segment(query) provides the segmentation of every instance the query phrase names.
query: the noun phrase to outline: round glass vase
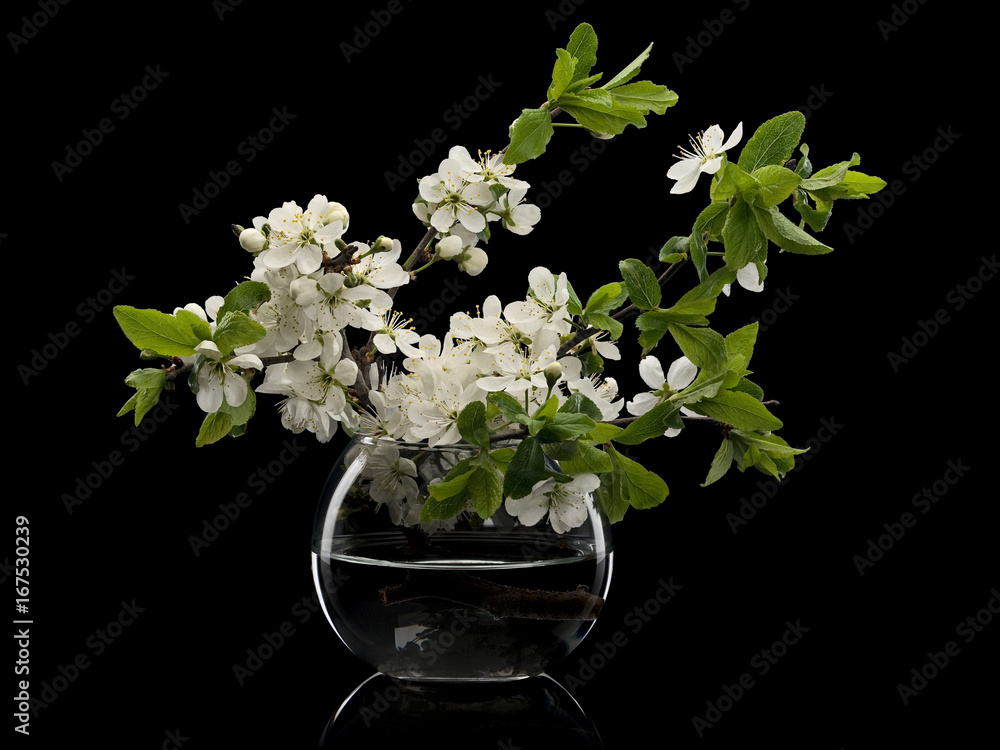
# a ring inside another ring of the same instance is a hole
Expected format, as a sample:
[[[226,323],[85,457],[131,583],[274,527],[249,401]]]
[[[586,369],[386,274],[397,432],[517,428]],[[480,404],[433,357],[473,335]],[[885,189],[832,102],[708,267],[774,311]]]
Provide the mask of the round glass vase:
[[[526,527],[502,505],[486,520],[474,511],[474,498],[452,519],[420,522],[421,510],[431,484],[439,483],[461,461],[476,456],[479,449],[466,445],[429,446],[356,437],[343,452],[328,479],[321,496],[312,541],[313,575],[324,613],[340,639],[352,652],[383,674],[402,680],[493,681],[520,679],[540,674],[576,648],[596,622],[608,591],[612,568],[611,526],[587,496],[587,518],[581,525],[558,534],[546,518]],[[494,450],[505,450],[497,457],[509,460],[512,448],[498,443]]]

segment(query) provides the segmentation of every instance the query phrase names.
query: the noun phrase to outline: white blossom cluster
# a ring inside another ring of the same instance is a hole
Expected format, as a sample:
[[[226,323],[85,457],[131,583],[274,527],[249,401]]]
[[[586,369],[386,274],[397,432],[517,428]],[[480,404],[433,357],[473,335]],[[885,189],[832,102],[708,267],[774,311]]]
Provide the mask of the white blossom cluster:
[[[436,249],[437,258],[456,261],[462,271],[474,276],[482,272],[488,261],[487,253],[476,245],[490,222],[500,221],[507,230],[520,235],[528,234],[540,219],[540,210],[534,205],[523,202],[530,184],[511,176],[515,168],[504,163],[502,154],[480,156],[477,162],[464,147],[456,146],[450,149],[448,157],[439,164],[438,171],[419,180],[419,198],[413,205],[414,214],[423,222],[437,231],[439,239]]]
[[[413,277],[401,262],[401,242],[381,236],[373,243],[344,241],[351,220],[345,206],[316,194],[305,208],[288,201],[240,233],[240,245],[255,257],[251,280],[267,284],[271,298],[248,314],[266,331],[263,338],[225,357],[207,340],[197,350],[204,358],[197,374],[199,406],[208,413],[244,405],[248,389],[242,370],[264,370],[264,379],[255,392],[280,395],[279,409],[284,426],[296,433],[311,432],[322,442],[330,441],[340,424],[351,433],[432,447],[461,442],[458,416],[471,401],[486,402],[489,393],[506,392],[531,412],[555,395],[562,404],[574,393],[581,393],[600,409],[604,421],[618,418],[624,404],[615,379],[583,375],[583,363],[576,353],[591,348],[605,359],[621,359],[617,347],[598,334],[563,353],[560,348],[573,332],[568,279],[539,266],[530,272],[527,297],[504,305],[497,296],[489,296],[476,316],[456,312],[444,337],[417,334],[394,305],[389,291],[407,284]],[[511,176],[514,169],[496,155],[473,160],[466,149],[454,146],[436,172],[421,179],[413,213],[438,235],[429,261],[455,260],[463,271],[476,276],[489,260],[477,243],[488,235],[488,223],[497,222],[515,234],[528,234],[541,216],[537,207],[523,202],[529,185]],[[388,508],[393,522],[409,525],[419,522],[420,502],[415,465],[388,442],[370,456],[363,476],[372,499]],[[596,488],[597,476],[587,474],[567,483],[539,482],[527,497],[507,501],[508,511],[530,526],[548,515],[552,527],[562,532],[586,521],[586,496]],[[630,414],[641,414],[674,392],[681,382],[650,370],[650,357],[640,372],[653,390],[628,404]],[[364,364],[364,373],[347,347],[347,330],[359,329],[381,355],[402,355]],[[203,308],[194,304],[184,307],[214,329],[223,298],[212,297]],[[687,361],[671,369],[685,372],[685,387],[694,378],[694,367]],[[366,383],[367,405],[356,401],[361,379]],[[283,359],[266,367],[263,359]]]

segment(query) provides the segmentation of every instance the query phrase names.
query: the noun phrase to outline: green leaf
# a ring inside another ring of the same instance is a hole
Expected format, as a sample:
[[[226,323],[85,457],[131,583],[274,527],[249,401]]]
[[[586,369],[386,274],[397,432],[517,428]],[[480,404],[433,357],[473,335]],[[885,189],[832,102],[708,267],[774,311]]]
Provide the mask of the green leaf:
[[[832,252],[832,248],[820,242],[786,218],[776,206],[768,209],[753,207],[754,214],[761,230],[766,237],[785,251],[798,254],[817,255]]]
[[[507,470],[510,462],[515,454],[515,450],[512,448],[501,448],[490,452],[490,458],[497,466],[501,472],[505,473]]]
[[[798,196],[798,200],[793,202],[793,206],[810,228],[814,231],[818,232],[824,230],[832,213],[833,202],[825,202],[816,196],[812,196],[816,203],[816,208],[811,207],[808,202],[808,194],[800,190]]]
[[[585,414],[579,413],[559,412],[552,417],[538,433],[537,438],[543,442],[556,442],[566,440],[590,433],[596,425],[595,420]]]
[[[856,153],[854,153],[851,160],[838,163],[825,168],[817,172],[807,179],[802,180],[800,185],[801,189],[809,191],[832,187],[837,185],[843,181],[850,167],[860,164],[860,156]]]
[[[543,420],[549,419],[557,413],[559,405],[559,401],[557,396],[553,394],[542,406],[538,408],[532,416],[534,419]]]
[[[636,462],[624,456],[611,446],[607,451],[613,463],[612,481],[621,486],[627,495],[629,504],[636,509],[646,509],[661,504],[666,498],[669,491],[665,482],[657,475],[649,471]]]
[[[735,452],[731,439],[725,438],[714,457],[708,474],[705,481],[701,486],[705,487],[710,485],[717,481],[727,473],[733,461]]]
[[[653,46],[652,42],[641,54],[601,88],[610,89],[620,86],[635,77],[638,73],[644,61],[648,58]]]
[[[523,404],[511,395],[501,391],[489,394],[488,398],[500,411],[507,420],[527,425],[534,421],[527,413],[524,408]]]
[[[714,239],[721,235],[724,227],[730,206],[727,200],[710,203],[698,216],[692,230],[690,247],[692,260],[698,273],[700,282],[707,278],[707,241]]]
[[[587,23],[582,23],[575,28],[570,37],[566,50],[570,56],[577,60],[573,77],[574,82],[590,75],[590,71],[596,63],[596,53],[598,46],[598,41],[596,33],[591,25]]]
[[[264,302],[269,300],[271,295],[269,287],[265,283],[256,281],[246,281],[239,284],[225,296],[223,304],[216,314],[216,319],[221,320],[228,312],[236,312],[249,313],[257,308]]]
[[[175,316],[179,322],[190,327],[193,333],[201,340],[212,340],[212,333],[210,325],[194,313],[182,308],[175,313]]]
[[[620,306],[626,297],[621,284],[614,282],[605,285],[596,290],[589,298],[583,312],[585,315],[596,312],[601,313],[606,313],[615,307]]]
[[[593,443],[602,444],[610,442],[616,439],[623,432],[623,428],[607,423],[598,423],[587,438]]]
[[[618,340],[624,332],[624,325],[619,321],[604,313],[590,313],[585,318],[585,323],[601,330],[609,331],[610,340],[614,341]]]
[[[503,503],[503,477],[500,473],[492,464],[477,466],[468,482],[467,491],[473,501],[477,514],[484,520],[490,518]]]
[[[578,446],[578,453],[574,458],[560,460],[560,467],[566,474],[573,475],[583,473],[591,473],[598,474],[613,471],[612,461],[606,452],[592,445],[580,442]]]
[[[219,411],[207,415],[202,424],[198,435],[196,439],[196,446],[199,447],[216,442],[224,437],[229,433],[232,426],[232,421],[229,415],[223,412]]]
[[[233,351],[233,349],[254,343],[266,335],[266,331],[262,325],[242,312],[235,311],[226,313],[219,321],[212,339],[224,357]]]
[[[794,192],[801,182],[801,178],[792,171],[777,165],[769,165],[754,171],[753,176],[760,185],[752,202],[757,206],[767,208],[780,204]]]
[[[792,111],[771,119],[760,126],[744,147],[737,162],[744,172],[751,173],[760,168],[769,165],[782,165],[789,159],[799,142],[805,126],[805,117],[800,111]]]
[[[468,498],[467,488],[473,475],[476,470],[474,469],[436,484],[428,485],[429,496],[421,509],[421,522],[427,522],[433,520],[445,520],[453,517],[463,509]]]
[[[700,368],[714,371],[722,369],[726,359],[726,350],[725,339],[717,332],[709,328],[699,328],[676,324],[671,324],[668,329],[681,350],[694,364]]]
[[[164,385],[166,381],[166,374],[164,370],[159,368],[147,368],[134,371],[125,378],[125,383],[130,386],[139,390],[144,389],[161,389]]]
[[[668,428],[668,421],[680,408],[677,403],[665,402],[656,406],[627,425],[623,432],[614,438],[615,442],[625,445],[637,445],[654,438],[661,437]]]
[[[229,415],[233,426],[241,426],[247,424],[254,414],[256,406],[256,398],[254,390],[248,387],[246,398],[240,406],[236,407],[230,405],[225,400],[219,411]]]
[[[467,443],[488,449],[490,444],[490,434],[486,417],[486,407],[484,403],[477,401],[473,401],[466,405],[458,416],[457,426],[462,437]]]
[[[518,446],[505,474],[503,492],[505,496],[517,499],[528,495],[535,484],[547,477],[544,452],[539,441],[533,438],[525,438]]]
[[[719,392],[715,397],[702,400],[688,407],[694,411],[741,430],[753,430],[768,431],[778,429],[782,426],[782,422],[772,415],[762,403],[748,394],[736,391]]]
[[[713,179],[710,193],[712,201],[727,201],[735,195],[748,191],[752,191],[759,186],[756,178],[742,170],[738,164],[729,161],[723,155],[723,166]]]
[[[644,115],[648,115],[653,112],[659,115],[665,114],[666,110],[676,104],[679,96],[665,86],[654,84],[650,81],[640,81],[617,87],[610,92],[615,102],[621,106],[630,107],[639,111]]]
[[[540,156],[544,152],[553,133],[553,128],[550,114],[547,108],[524,109],[512,127],[510,145],[504,154],[504,164],[515,165]]]
[[[729,211],[723,232],[726,264],[732,271],[738,271],[749,264],[766,258],[766,238],[760,227],[752,206],[740,196]]]
[[[749,394],[758,401],[763,401],[764,397],[764,390],[751,381],[743,377],[732,388],[733,391],[737,391]]]
[[[615,103],[610,93],[602,89],[586,89],[573,94],[568,94],[562,97],[556,102],[558,106],[563,107],[569,106],[593,110],[600,112],[606,112],[612,109]]]
[[[613,473],[601,474],[601,484],[598,490],[598,499],[602,510],[611,523],[617,523],[623,519],[630,506],[628,500],[626,488],[622,482],[614,481]]]
[[[561,101],[560,106],[581,125],[591,131],[604,134],[615,135],[622,133],[628,125],[633,125],[639,128],[644,128],[646,124],[645,118],[639,110],[615,102],[610,110],[606,111],[592,109]]]
[[[189,356],[194,354],[194,347],[201,341],[188,324],[183,323],[174,316],[150,309],[138,309],[128,306],[116,306],[112,312],[127,338],[139,349],[150,349],[162,355],[171,356]]]
[[[728,370],[708,376],[705,371],[701,371],[695,381],[688,387],[670,397],[668,402],[678,407],[695,403],[707,398],[716,396],[727,380],[731,371]]]
[[[583,394],[578,392],[573,392],[567,399],[559,409],[559,413],[576,413],[583,414],[595,421],[602,419],[603,414],[600,408],[590,399]]]
[[[635,259],[628,259],[620,262],[619,267],[631,302],[638,308],[648,310],[656,308],[661,300],[661,290],[655,274],[647,265]]]
[[[568,51],[563,49],[556,49],[557,59],[553,69],[552,78],[552,83],[548,90],[548,98],[549,102],[553,102],[561,96],[572,81],[576,65],[576,60],[572,58]]]
[[[730,434],[731,436],[735,435],[747,443],[774,456],[783,455],[797,455],[807,452],[808,449],[796,449],[791,447],[781,438],[775,435],[769,435],[763,436],[740,430],[733,430]]]
[[[746,369],[752,357],[759,329],[759,324],[755,322],[729,334],[725,339],[726,343],[727,355],[726,367],[742,375],[746,373]]]
[[[850,199],[865,197],[869,194],[877,192],[885,188],[887,183],[880,178],[867,175],[863,173],[854,171],[849,171],[840,185],[846,188],[846,192],[842,197]]]
[[[581,301],[571,283],[567,279],[567,290],[569,294],[569,300],[567,306],[568,312],[572,315],[582,315],[583,310]]]
[[[674,263],[682,260],[678,256],[686,255],[690,253],[690,236],[675,236],[668,240],[660,250],[658,259],[662,262]]]

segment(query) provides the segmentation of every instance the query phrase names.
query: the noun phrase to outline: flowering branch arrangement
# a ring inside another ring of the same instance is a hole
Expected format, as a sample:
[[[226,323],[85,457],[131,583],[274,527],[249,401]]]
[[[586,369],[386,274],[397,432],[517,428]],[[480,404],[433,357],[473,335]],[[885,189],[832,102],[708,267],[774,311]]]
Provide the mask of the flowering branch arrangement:
[[[666,481],[625,454],[629,446],[679,435],[693,420],[714,423],[723,435],[703,486],[716,482],[734,465],[780,478],[793,467],[796,450],[774,433],[782,427],[748,369],[757,336],[756,323],[724,335],[711,327],[709,317],[733,285],[760,292],[766,279],[769,249],[814,256],[833,250],[809,233],[824,230],[836,200],[866,198],[886,183],[856,170],[858,155],[814,172],[802,134],[806,120],[798,111],[777,116],[757,128],[736,157],[730,155],[743,139],[742,122],[727,137],[717,124],[692,139],[666,174],[675,194],[693,191],[703,173],[711,176],[708,204],[687,233],[667,239],[658,258],[669,267],[659,276],[638,259],[621,259],[619,276],[581,297],[565,274],[540,266],[529,271],[527,296],[505,303],[499,295],[488,296],[476,316],[455,312],[444,336],[418,335],[393,300],[398,291],[450,262],[469,275],[484,273],[489,259],[484,247],[497,229],[527,236],[540,219],[540,209],[526,201],[530,184],[514,176],[518,164],[542,156],[557,127],[582,129],[602,138],[645,127],[648,115],[665,113],[678,99],[666,86],[634,80],[653,45],[602,86],[596,63],[597,37],[592,27],[582,23],[556,58],[544,105],[523,111],[510,127],[510,144],[493,154],[453,147],[435,172],[420,179],[413,212],[426,231],[404,260],[402,241],[382,236],[371,243],[345,240],[351,217],[343,204],[315,195],[304,208],[290,201],[253,220],[252,227],[233,226],[242,248],[254,258],[251,276],[227,294],[165,313],[125,306],[114,308],[117,322],[145,359],[165,358],[167,364],[133,371],[125,380],[136,391],[118,414],[133,413],[137,425],[165,391],[185,382],[206,416],[195,443],[201,446],[244,433],[257,408],[257,394],[276,394],[284,427],[327,443],[338,430],[375,439],[386,448],[366,468],[370,497],[403,525],[438,524],[462,517],[488,518],[502,506],[524,526],[547,521],[558,534],[584,523],[591,501],[614,523],[631,508],[646,509],[662,503],[668,492]],[[392,446],[398,442],[472,446],[474,455],[453,465],[443,480],[418,492],[416,467]],[[604,364],[622,359],[617,346],[633,317],[642,353],[637,369],[648,390],[625,399]],[[695,283],[676,295],[671,288],[684,270]],[[666,366],[651,352],[669,347],[677,350]]]

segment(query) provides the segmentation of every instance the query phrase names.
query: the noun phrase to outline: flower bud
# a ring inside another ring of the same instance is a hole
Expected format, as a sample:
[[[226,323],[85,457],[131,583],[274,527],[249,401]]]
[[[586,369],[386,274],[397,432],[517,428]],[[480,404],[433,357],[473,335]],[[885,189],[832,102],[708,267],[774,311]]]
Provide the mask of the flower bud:
[[[255,254],[263,250],[267,242],[267,240],[259,230],[251,228],[243,230],[239,236],[240,245],[247,251]]]
[[[562,366],[557,360],[545,367],[543,371],[548,387],[550,388],[554,387],[562,375]]]
[[[377,243],[377,247],[376,248],[378,252],[388,252],[392,251],[393,247],[393,240],[385,237],[381,237]]]
[[[458,235],[450,235],[437,242],[436,251],[439,257],[446,259],[451,258],[461,253],[463,249],[463,241]]]
[[[488,262],[488,257],[485,251],[480,248],[474,246],[468,248],[458,261],[460,269],[472,276],[479,275],[486,266]]]
[[[346,208],[342,204],[335,202],[330,202],[326,213],[323,220],[323,224],[329,224],[335,221],[341,221],[345,230],[349,226],[349,215]]]

